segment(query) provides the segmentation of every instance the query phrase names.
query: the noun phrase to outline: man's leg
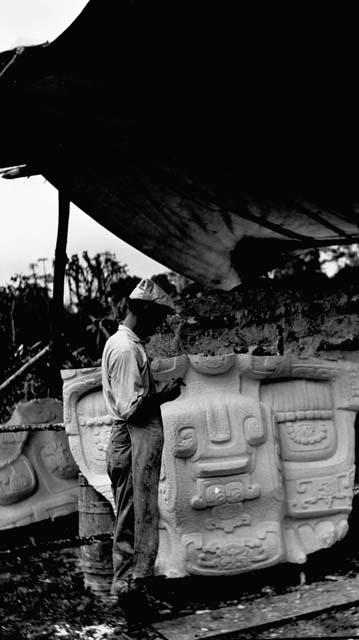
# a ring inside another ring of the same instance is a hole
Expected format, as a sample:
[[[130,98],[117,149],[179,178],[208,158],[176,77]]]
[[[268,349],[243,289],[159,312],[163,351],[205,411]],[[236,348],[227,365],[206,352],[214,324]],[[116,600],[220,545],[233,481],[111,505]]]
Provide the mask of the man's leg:
[[[159,533],[158,490],[163,442],[163,428],[161,419],[156,419],[142,427],[137,427],[133,425],[128,425],[132,443],[132,468],[134,511],[134,529],[135,533],[134,542],[133,573],[134,580],[149,577],[153,575],[159,540]]]
[[[143,631],[147,616],[147,610],[146,601],[139,586],[132,578],[134,554],[134,530],[135,526],[134,513],[133,479],[132,462],[132,445],[129,430],[126,425],[117,425],[113,430],[107,456],[108,472],[111,479],[116,508],[116,516],[114,532],[113,557],[114,575],[112,589],[112,594],[118,597],[118,601],[128,625],[128,635],[124,634],[124,638],[143,638]],[[136,446],[140,446],[140,439],[135,438]],[[157,491],[156,493],[156,506],[157,504]]]
[[[128,589],[128,582],[131,578],[134,547],[134,518],[132,472],[131,440],[127,425],[114,425],[112,432],[107,457],[108,473],[111,480],[116,509],[113,546],[113,561],[114,575],[112,589],[113,595],[117,595]]]

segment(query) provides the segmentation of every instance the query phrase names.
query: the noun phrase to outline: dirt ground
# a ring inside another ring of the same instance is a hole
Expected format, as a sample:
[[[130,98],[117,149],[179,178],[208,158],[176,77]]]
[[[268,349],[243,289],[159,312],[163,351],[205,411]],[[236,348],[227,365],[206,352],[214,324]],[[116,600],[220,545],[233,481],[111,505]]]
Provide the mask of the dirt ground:
[[[115,640],[124,625],[117,606],[99,601],[84,585],[80,562],[80,550],[76,547],[53,550],[42,550],[35,546],[31,552],[19,552],[8,557],[1,554],[1,548],[11,545],[10,537],[2,534],[0,540],[0,640],[35,639],[56,639]],[[292,591],[304,580],[306,584],[319,583],[322,588],[330,580],[342,581],[359,573],[359,505],[356,499],[350,530],[345,540],[330,549],[312,555],[306,565],[281,565],[264,571],[227,578],[187,578],[179,580],[155,579],[152,591],[155,604],[153,620],[176,617],[205,609],[213,609],[238,603],[243,605],[254,598],[262,595],[264,607],[271,596]],[[352,607],[342,611],[336,611],[259,632],[231,634],[231,640],[242,638],[268,638],[333,637],[338,636],[359,637],[359,608]],[[51,533],[42,524],[40,536],[31,536],[34,542],[63,534],[76,533],[76,520],[73,516],[60,532],[58,523],[52,526]],[[12,535],[12,543],[18,544],[21,539],[14,540]]]

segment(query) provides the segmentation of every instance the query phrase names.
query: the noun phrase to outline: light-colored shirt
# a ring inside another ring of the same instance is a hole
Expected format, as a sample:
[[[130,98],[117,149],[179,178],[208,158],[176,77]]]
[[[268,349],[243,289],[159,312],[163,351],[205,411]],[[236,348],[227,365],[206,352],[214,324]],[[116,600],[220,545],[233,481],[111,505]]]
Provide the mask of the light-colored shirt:
[[[112,418],[121,422],[127,422],[139,407],[146,396],[150,393],[156,392],[147,355],[139,337],[130,329],[120,324],[117,332],[107,340],[102,357],[102,374],[103,394],[108,411]]]

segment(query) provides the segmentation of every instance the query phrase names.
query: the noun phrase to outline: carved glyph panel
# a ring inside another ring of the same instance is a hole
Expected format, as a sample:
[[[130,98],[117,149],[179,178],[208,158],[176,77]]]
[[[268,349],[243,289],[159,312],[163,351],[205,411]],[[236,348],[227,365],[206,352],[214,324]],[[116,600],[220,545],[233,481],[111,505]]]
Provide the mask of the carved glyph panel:
[[[113,504],[113,498],[109,479],[107,474],[106,455],[112,424],[112,420],[107,413],[102,393],[101,378],[101,368],[89,368],[80,370],[64,370],[62,374],[64,382],[63,398],[64,402],[64,418],[70,449],[82,473],[93,487],[102,494]]]
[[[162,405],[165,438],[159,491],[160,537],[157,571],[170,576],[181,576],[193,573],[207,575],[230,575],[287,561],[304,563],[307,554],[332,544],[345,535],[352,502],[354,477],[354,418],[359,406],[357,370],[350,362],[275,356],[264,357],[231,354],[219,356],[183,356],[154,361],[152,367],[158,388],[170,378],[182,376],[186,384],[177,400]],[[111,500],[110,484],[106,471],[106,449],[112,425],[102,399],[100,369],[64,372],[64,394],[66,426],[72,452],[83,473],[94,487]]]
[[[247,536],[243,528],[243,534],[236,535],[226,530],[223,536],[210,538],[205,534],[188,534],[183,537],[182,541],[187,550],[187,569],[189,573],[205,575],[217,575],[224,574],[231,575],[272,565],[280,561],[284,556],[284,550],[281,531],[278,523],[268,523],[264,522],[253,529],[247,530]]]

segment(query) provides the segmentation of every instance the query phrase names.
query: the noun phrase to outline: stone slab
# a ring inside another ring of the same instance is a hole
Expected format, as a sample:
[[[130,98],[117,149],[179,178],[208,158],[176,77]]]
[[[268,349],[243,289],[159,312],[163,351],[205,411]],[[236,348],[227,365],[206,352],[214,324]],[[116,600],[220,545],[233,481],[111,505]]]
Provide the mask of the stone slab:
[[[18,404],[8,423],[0,426],[0,531],[28,525],[47,519],[53,519],[77,511],[78,505],[78,468],[70,451],[66,434],[60,431],[6,431],[8,425],[44,425],[50,423],[60,423],[63,419],[63,405],[59,400],[51,398],[41,398]]]
[[[321,582],[299,588],[295,591],[285,594],[271,597],[257,598],[253,601],[212,611],[205,611],[175,619],[155,623],[153,627],[167,640],[195,640],[225,636],[229,633],[253,629],[257,627],[269,627],[279,622],[283,624],[298,617],[306,617],[316,613],[320,614],[330,608],[356,604],[359,600],[359,575],[352,579],[339,579],[335,582]]]
[[[258,356],[229,353],[215,356],[185,355],[153,361],[152,369],[158,389],[173,378],[182,377],[185,383],[179,398],[161,406],[164,428],[164,446],[159,490],[160,542],[156,566],[157,574],[175,578],[191,575],[237,575],[283,562],[304,563],[308,554],[330,547],[347,533],[354,489],[354,424],[359,405],[359,366],[353,362],[284,356]],[[64,420],[72,454],[81,471],[91,485],[108,500],[113,499],[106,467],[106,454],[113,421],[105,406],[102,391],[101,368],[95,368],[63,371],[64,387]]]

